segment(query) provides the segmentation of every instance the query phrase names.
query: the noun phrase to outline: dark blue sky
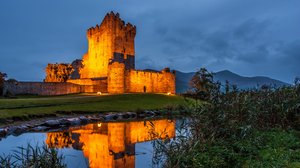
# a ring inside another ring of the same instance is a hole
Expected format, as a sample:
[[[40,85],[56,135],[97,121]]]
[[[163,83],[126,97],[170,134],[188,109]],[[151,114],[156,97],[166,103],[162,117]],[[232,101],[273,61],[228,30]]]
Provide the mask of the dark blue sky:
[[[47,63],[68,62],[81,57],[87,50],[86,29],[100,23],[107,12],[112,11],[119,12],[122,19],[137,26],[136,47],[136,64],[139,69],[151,68],[160,69],[167,66],[185,72],[194,71],[202,67],[206,67],[211,71],[217,71],[227,69],[244,76],[264,75],[291,83],[295,76],[300,76],[300,0],[294,0],[174,0],[154,0],[148,1],[130,0],[1,0],[0,5],[0,71],[8,73],[9,77],[27,81],[34,80],[42,80],[44,76],[44,69]]]

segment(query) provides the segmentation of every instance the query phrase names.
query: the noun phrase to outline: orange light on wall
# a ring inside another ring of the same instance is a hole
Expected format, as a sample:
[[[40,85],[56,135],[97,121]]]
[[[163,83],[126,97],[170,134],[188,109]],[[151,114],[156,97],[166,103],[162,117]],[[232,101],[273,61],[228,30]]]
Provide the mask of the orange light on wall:
[[[97,95],[102,95],[102,92],[97,92]]]
[[[171,92],[168,92],[167,95],[171,95]]]

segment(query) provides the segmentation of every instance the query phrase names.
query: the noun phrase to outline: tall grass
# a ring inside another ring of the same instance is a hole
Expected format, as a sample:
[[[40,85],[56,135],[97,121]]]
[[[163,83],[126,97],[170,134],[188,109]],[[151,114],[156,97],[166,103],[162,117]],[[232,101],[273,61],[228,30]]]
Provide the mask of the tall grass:
[[[0,167],[7,168],[60,168],[65,168],[67,164],[63,163],[64,159],[63,155],[58,154],[57,150],[52,148],[48,148],[45,144],[41,147],[37,145],[33,147],[29,144],[25,147],[18,147],[16,151],[15,149],[12,154],[0,156]]]
[[[276,88],[265,86],[259,89],[238,91],[234,88],[229,89],[225,92],[220,91],[220,83],[215,83],[210,92],[206,94],[206,103],[196,103],[199,101],[186,99],[191,114],[188,126],[190,133],[185,136],[181,136],[171,141],[159,141],[155,144],[156,150],[155,152],[165,157],[163,167],[295,167],[300,166],[300,140],[299,136],[300,124],[300,87],[299,82],[292,86]],[[196,98],[195,95],[187,96]]]

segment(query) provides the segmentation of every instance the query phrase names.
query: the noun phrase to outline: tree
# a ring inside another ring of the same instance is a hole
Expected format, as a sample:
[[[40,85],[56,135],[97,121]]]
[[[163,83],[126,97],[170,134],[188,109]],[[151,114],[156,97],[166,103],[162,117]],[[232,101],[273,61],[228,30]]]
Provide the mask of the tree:
[[[69,78],[71,74],[74,70],[74,69],[71,64],[67,64],[61,63],[63,64],[48,64],[45,70],[46,72],[46,77],[44,81],[47,82],[66,82]]]
[[[216,83],[214,83],[213,78],[213,74],[207,71],[207,69],[203,68],[200,69],[200,70],[196,72],[189,83],[192,90],[194,96],[193,97],[198,99],[207,100],[211,98],[211,94],[216,87]]]
[[[7,74],[5,73],[0,72],[0,96],[3,95],[3,90],[5,78],[7,77]]]
[[[14,83],[18,82],[16,79],[10,78],[5,81],[7,82]]]
[[[297,76],[294,81],[294,86],[295,84],[297,94],[300,95],[300,77]]]

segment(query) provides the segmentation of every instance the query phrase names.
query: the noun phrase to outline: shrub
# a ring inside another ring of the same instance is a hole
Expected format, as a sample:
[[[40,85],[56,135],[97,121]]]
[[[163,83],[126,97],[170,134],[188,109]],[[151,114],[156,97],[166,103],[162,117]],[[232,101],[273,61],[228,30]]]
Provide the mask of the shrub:
[[[220,90],[220,83],[209,79],[209,87],[200,86],[191,93],[185,94],[187,103],[186,108],[191,112],[191,116],[189,117],[187,129],[189,130],[189,134],[184,134],[171,141],[162,141],[155,144],[156,148],[156,153],[160,153],[161,156],[165,156],[164,167],[288,167],[299,166],[300,162],[300,157],[298,157],[300,152],[299,136],[294,132],[300,130],[300,87],[299,80],[295,80],[295,85],[278,88],[267,86],[258,89],[248,90],[237,90],[237,86],[230,86],[227,81],[225,92]],[[199,103],[198,99],[206,100],[206,103]]]

